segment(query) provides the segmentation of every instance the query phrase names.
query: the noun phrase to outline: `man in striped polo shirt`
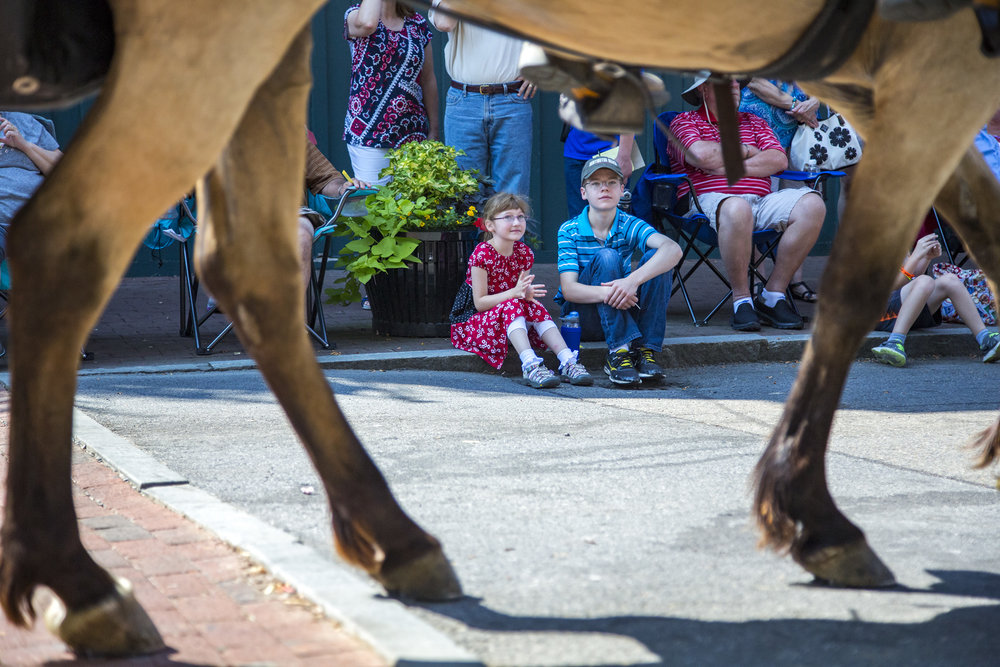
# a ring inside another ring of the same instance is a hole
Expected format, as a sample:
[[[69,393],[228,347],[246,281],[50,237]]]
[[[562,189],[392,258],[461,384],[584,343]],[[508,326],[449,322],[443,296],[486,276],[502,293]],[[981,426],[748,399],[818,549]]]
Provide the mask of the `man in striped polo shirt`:
[[[632,386],[640,384],[642,379],[661,380],[664,374],[654,357],[662,346],[673,269],[681,259],[681,250],[675,242],[658,232],[643,220],[619,210],[618,204],[624,192],[624,175],[616,160],[606,157],[594,157],[584,164],[581,176],[581,196],[588,204],[578,216],[563,223],[558,232],[558,268],[561,284],[554,300],[562,306],[563,315],[574,310],[580,313],[581,334],[584,340],[605,340],[610,350],[603,368],[613,383]],[[638,267],[632,271],[632,257],[637,250],[643,254]]]
[[[821,196],[810,188],[792,188],[771,192],[771,176],[787,168],[787,157],[774,133],[763,119],[749,113],[738,113],[740,138],[746,176],[732,185],[726,180],[716,113],[714,89],[703,74],[684,94],[699,91],[702,101],[697,109],[677,115],[669,127],[685,150],[671,143],[670,156],[675,169],[684,171],[691,180],[702,209],[718,233],[720,251],[725,271],[733,289],[732,328],[742,331],[758,331],[761,322],[780,329],[802,329],[803,320],[786,301],[785,291],[796,269],[802,264],[818,237],[827,210]],[[777,250],[777,262],[757,299],[751,298],[747,268],[751,259],[753,230],[776,229],[785,231]],[[734,81],[731,89],[737,108],[740,101],[740,86]],[[683,197],[687,190],[686,183],[678,189],[678,197]]]

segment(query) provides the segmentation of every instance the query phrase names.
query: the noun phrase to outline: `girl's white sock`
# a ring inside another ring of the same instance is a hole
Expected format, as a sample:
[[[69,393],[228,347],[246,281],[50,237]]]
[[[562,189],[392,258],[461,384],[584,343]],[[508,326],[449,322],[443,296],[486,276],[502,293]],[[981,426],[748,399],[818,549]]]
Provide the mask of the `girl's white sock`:
[[[518,353],[522,364],[522,370],[534,365],[536,362],[540,362],[542,361],[535,353],[533,349],[529,348]]]
[[[573,351],[568,348],[564,348],[562,351],[557,354],[558,360],[559,360],[560,368],[571,362],[575,363],[577,358],[577,353]]]

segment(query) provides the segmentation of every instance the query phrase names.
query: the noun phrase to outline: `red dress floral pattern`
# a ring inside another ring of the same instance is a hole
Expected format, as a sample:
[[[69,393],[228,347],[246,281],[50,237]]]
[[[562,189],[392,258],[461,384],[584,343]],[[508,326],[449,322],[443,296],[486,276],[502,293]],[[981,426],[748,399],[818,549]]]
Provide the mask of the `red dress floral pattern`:
[[[476,354],[494,368],[501,367],[508,351],[507,328],[518,317],[523,316],[527,322],[541,322],[552,319],[542,304],[521,299],[509,299],[486,311],[479,312],[463,323],[451,325],[451,340],[455,348]],[[499,254],[489,242],[479,243],[469,258],[466,281],[471,286],[471,272],[473,267],[483,268],[488,274],[488,294],[501,293],[516,286],[520,273],[531,268],[534,262],[534,254],[527,244],[515,241],[513,253],[508,257]],[[533,348],[546,348],[533,329],[529,329],[529,340]]]
[[[405,19],[403,29],[399,31],[389,30],[380,20],[376,30],[370,35],[353,39],[348,35],[347,16],[360,5],[354,5],[345,12],[345,35],[351,46],[352,71],[348,104],[343,137],[348,144],[374,148],[395,148],[409,142],[426,140],[429,127],[428,117],[423,101],[423,90],[418,80],[424,64],[425,48],[431,40],[432,34],[425,18],[419,14]]]

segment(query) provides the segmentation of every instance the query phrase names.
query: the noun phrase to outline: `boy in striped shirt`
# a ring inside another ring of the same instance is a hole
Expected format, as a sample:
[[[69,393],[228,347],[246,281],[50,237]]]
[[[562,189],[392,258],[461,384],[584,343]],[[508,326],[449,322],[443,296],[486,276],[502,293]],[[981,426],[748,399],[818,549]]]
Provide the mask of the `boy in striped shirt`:
[[[588,203],[579,215],[563,223],[558,232],[558,265],[560,288],[554,298],[564,313],[579,311],[583,340],[604,339],[610,349],[603,368],[613,383],[632,386],[640,384],[642,379],[661,380],[664,374],[654,355],[662,348],[673,269],[682,257],[677,244],[642,220],[617,209],[625,187],[622,170],[615,159],[595,156],[584,165],[581,176],[581,197]],[[633,271],[632,259],[637,250],[643,256]]]

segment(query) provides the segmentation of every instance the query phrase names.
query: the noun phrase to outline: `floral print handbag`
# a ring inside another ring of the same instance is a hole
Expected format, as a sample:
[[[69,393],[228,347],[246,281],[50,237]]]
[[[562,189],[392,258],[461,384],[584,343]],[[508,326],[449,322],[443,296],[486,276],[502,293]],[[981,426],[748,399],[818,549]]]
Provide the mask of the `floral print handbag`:
[[[836,170],[856,163],[861,159],[862,149],[860,139],[852,126],[839,114],[832,114],[826,120],[821,120],[815,129],[803,124],[799,125],[792,139],[788,155],[790,169],[802,171],[807,162],[814,161],[819,170]]]
[[[953,264],[947,263],[936,263],[931,268],[931,274],[935,277],[948,273],[955,274],[962,280],[970,294],[985,325],[992,326],[997,323],[996,303],[991,293],[983,271],[979,269],[963,269]],[[946,299],[941,306],[942,320],[946,322],[961,322],[950,299]]]

